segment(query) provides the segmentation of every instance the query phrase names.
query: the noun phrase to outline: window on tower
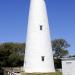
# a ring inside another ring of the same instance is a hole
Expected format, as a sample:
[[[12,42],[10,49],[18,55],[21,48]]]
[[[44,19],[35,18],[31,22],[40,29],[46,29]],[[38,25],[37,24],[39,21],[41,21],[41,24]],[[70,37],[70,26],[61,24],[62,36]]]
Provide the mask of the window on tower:
[[[42,30],[42,25],[40,25],[40,30]]]
[[[41,59],[43,62],[45,57],[43,56],[42,56]]]

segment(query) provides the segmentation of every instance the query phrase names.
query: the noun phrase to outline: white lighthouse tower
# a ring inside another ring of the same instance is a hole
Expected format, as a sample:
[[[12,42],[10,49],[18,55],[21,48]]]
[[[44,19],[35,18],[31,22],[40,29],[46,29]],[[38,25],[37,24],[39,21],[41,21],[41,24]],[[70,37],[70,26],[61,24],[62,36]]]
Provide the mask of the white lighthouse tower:
[[[51,42],[50,35],[49,26],[47,14],[45,2],[45,0],[30,0],[30,9],[28,23],[27,35],[26,44],[25,56],[24,67],[24,71],[27,73],[39,73],[37,72],[42,73],[55,72],[53,58],[53,56]]]

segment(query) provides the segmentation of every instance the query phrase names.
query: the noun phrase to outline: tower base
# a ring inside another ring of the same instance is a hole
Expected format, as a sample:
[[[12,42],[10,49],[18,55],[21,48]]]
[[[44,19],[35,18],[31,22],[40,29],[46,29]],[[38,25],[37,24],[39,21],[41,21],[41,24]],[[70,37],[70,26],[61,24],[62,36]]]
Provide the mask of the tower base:
[[[55,73],[55,71],[50,71],[52,72],[48,71],[41,71],[43,72],[39,71],[40,72],[36,71],[37,72],[29,71],[31,72],[27,71],[24,73],[31,74],[39,74],[46,73],[44,74],[51,73]]]

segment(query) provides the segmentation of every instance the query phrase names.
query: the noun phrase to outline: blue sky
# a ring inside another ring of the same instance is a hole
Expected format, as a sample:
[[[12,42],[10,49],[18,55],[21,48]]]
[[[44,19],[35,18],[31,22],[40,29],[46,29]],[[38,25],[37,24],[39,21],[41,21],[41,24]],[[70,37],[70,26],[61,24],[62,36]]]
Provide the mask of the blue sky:
[[[29,6],[30,1],[28,0],[0,0],[0,40],[1,44],[3,42],[25,42],[26,38],[27,22],[28,18]],[[49,22],[51,31],[51,37],[52,41],[54,39],[62,38],[66,40],[71,46],[69,49],[69,50],[71,54],[75,54],[75,0],[46,0],[47,9],[48,13]]]

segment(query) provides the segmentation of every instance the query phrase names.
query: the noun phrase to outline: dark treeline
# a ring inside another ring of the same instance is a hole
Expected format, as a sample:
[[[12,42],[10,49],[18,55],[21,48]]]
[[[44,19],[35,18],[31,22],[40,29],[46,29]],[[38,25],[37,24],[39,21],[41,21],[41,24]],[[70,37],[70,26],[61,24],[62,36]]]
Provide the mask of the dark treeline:
[[[25,47],[25,43],[2,43],[4,44],[0,44],[0,66],[3,67],[13,67],[16,66],[14,67],[21,66],[23,65],[24,55]]]
[[[8,43],[4,43],[0,44],[0,67],[18,67],[23,66],[24,61],[25,47],[26,46],[25,43],[14,43],[10,42],[12,43],[9,42]],[[59,59],[69,54],[68,50],[66,49],[71,46],[67,43],[68,42],[63,39],[56,39],[52,41],[52,47],[53,51],[54,59],[55,68],[61,68],[61,59]]]

